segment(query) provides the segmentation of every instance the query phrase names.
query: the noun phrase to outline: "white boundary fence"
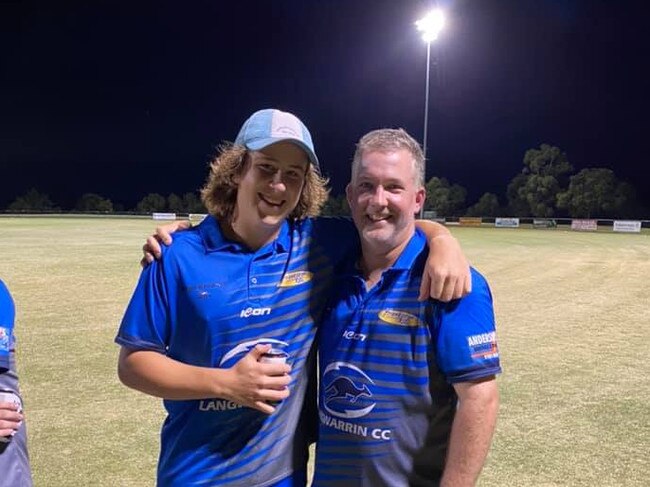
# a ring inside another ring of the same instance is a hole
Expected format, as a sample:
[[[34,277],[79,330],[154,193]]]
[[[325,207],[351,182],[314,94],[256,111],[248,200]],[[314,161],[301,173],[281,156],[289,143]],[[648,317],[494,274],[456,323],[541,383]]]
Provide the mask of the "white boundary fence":
[[[474,227],[489,226],[500,228],[568,229],[580,231],[611,231],[619,233],[650,233],[650,220],[580,219],[558,218],[508,217],[437,217],[429,219],[445,225],[473,226]],[[208,215],[200,213],[184,214],[158,212],[146,214],[140,214],[127,212],[119,213],[12,213],[0,212],[0,219],[4,217],[10,218],[108,218],[129,219],[127,218],[145,219],[149,218],[156,220],[165,221],[180,219],[190,219],[194,225],[199,223]]]
[[[492,226],[498,228],[519,228],[550,229],[562,229],[576,231],[611,231],[623,233],[641,233],[646,229],[650,230],[650,220],[628,220],[594,219],[548,218],[516,217],[458,217],[448,217],[446,218],[436,218],[435,221],[454,226]]]

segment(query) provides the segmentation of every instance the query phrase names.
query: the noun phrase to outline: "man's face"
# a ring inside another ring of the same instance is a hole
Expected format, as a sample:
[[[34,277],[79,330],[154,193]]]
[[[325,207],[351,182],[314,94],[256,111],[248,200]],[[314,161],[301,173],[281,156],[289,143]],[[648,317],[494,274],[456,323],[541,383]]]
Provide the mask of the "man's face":
[[[259,151],[250,151],[244,172],[234,180],[239,183],[236,212],[238,220],[245,221],[251,224],[264,224],[274,226],[279,225],[296,208],[304,184],[309,161],[305,152],[294,144],[287,142],[278,142]]]
[[[380,252],[389,252],[408,240],[414,231],[415,213],[419,211],[424,201],[425,189],[416,187],[414,170],[413,157],[406,149],[392,152],[367,151],[363,153],[356,172],[346,190],[348,200],[354,221],[364,244]]]

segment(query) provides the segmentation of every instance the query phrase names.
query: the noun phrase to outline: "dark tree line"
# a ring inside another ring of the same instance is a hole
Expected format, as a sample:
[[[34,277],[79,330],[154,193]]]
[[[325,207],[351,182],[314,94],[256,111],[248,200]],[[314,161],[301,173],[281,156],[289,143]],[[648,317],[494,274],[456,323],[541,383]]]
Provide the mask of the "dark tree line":
[[[135,210],[140,213],[147,213],[167,211],[174,213],[206,213],[206,210],[199,198],[195,193],[186,193],[181,196],[173,193],[165,197],[157,193],[150,193],[143,198],[136,206]]]
[[[482,216],[486,217],[509,216],[547,217],[556,216],[566,216],[575,218],[612,217],[647,217],[637,203],[635,190],[631,184],[619,180],[612,170],[604,168],[586,168],[576,174],[566,155],[560,148],[543,143],[539,148],[526,151],[521,171],[513,177],[507,187],[505,204],[501,204],[496,194],[487,192],[471,205],[466,205],[467,191],[463,186],[451,183],[445,178],[433,177],[426,182],[426,193],[425,210],[432,211],[438,216]],[[325,209],[325,214],[334,215],[350,214],[344,196],[331,196]]]
[[[539,148],[526,150],[521,171],[515,175],[507,186],[505,203],[501,204],[497,195],[487,192],[471,205],[467,204],[467,190],[459,184],[452,184],[445,178],[433,177],[426,182],[426,194],[425,209],[441,217],[452,216],[523,216],[538,217],[567,216],[576,218],[613,217],[648,217],[637,203],[635,189],[631,184],[619,180],[612,170],[604,168],[586,168],[576,174],[566,155],[560,148],[542,143]],[[72,210],[82,212],[110,213],[115,211],[193,213],[205,213],[206,211],[197,194],[188,192],[180,196],[174,193],[166,197],[157,193],[150,193],[140,200],[134,208],[129,210],[98,194],[88,193],[81,196]],[[11,212],[52,212],[61,210],[48,196],[35,189],[31,189],[8,206],[7,210]],[[331,195],[323,209],[323,215],[349,215],[349,208],[345,195]]]
[[[197,194],[188,192],[180,196],[173,193],[166,197],[156,193],[151,193],[142,198],[134,208],[128,209],[118,203],[114,204],[111,200],[95,193],[84,193],[70,210],[86,213],[109,213],[126,211],[140,213],[164,212],[183,213],[206,213],[205,208]],[[19,196],[7,207],[7,211],[19,213],[38,212],[53,212],[59,211],[63,209],[53,203],[48,195],[41,193],[33,187],[23,195]]]

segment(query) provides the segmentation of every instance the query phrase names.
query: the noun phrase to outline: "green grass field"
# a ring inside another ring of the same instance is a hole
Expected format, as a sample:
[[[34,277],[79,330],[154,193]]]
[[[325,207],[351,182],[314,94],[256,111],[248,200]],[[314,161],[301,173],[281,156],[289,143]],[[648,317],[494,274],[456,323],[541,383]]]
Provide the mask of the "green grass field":
[[[452,228],[473,263],[489,278],[495,298],[498,332],[504,374],[500,377],[501,409],[493,446],[479,486],[595,486],[647,485],[650,474],[650,234],[581,233],[559,230]],[[128,390],[118,382],[115,372],[118,349],[112,340],[139,273],[140,247],[155,225],[150,219],[0,218],[0,276],[11,289],[17,304],[18,363],[26,405],[31,458],[36,486],[153,486],[158,450],[158,431],[164,414],[159,400]]]

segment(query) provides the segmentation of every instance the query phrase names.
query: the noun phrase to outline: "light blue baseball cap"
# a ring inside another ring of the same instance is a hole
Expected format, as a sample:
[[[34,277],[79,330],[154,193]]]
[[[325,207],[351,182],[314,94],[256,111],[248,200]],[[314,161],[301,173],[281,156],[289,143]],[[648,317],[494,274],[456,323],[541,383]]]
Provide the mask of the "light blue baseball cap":
[[[275,109],[263,109],[252,114],[242,126],[234,143],[243,146],[250,150],[260,150],[273,144],[284,141],[293,143],[305,151],[316,172],[320,175],[320,168],[318,159],[316,155],[311,135],[306,126],[293,114]]]

